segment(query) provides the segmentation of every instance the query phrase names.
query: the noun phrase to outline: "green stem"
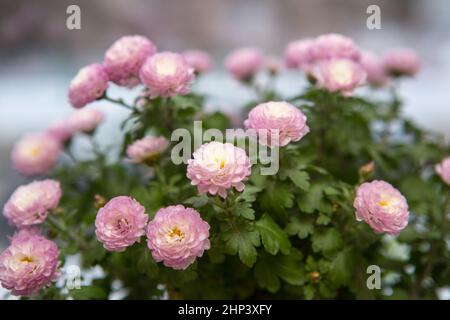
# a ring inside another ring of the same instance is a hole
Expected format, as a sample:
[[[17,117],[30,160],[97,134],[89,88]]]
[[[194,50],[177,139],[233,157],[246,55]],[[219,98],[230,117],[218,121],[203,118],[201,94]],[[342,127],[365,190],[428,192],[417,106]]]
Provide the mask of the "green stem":
[[[103,97],[103,99],[104,99],[111,102],[121,106],[129,110],[136,111],[136,109],[132,106],[128,105],[122,98],[116,99],[110,97],[105,94]]]

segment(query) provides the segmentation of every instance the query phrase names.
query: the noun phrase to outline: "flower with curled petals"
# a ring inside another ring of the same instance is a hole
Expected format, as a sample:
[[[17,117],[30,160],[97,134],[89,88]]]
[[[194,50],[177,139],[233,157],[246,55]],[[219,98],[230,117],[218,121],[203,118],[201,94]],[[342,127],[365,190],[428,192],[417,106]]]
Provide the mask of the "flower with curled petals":
[[[0,282],[3,287],[9,290],[13,295],[28,296],[34,295],[42,288],[48,286],[57,279],[60,274],[58,269],[59,265],[58,256],[59,258],[59,251],[57,245],[53,242],[40,235],[36,230],[23,229],[14,235],[9,246],[0,255]]]
[[[19,228],[35,225],[44,222],[48,214],[49,210],[53,209],[58,205],[62,193],[60,184],[58,181],[47,179],[48,180],[35,181],[25,185],[19,186],[13,193],[5,205],[3,211],[4,215],[12,225],[14,225]]]
[[[330,34],[322,35],[316,38],[310,49],[311,59],[314,62],[318,62],[323,60],[338,59],[346,59],[358,62],[360,58],[361,54],[360,48],[358,47],[352,39],[339,34],[335,34]]]
[[[103,66],[97,63],[95,63],[82,68],[73,79],[70,84],[69,91],[69,100],[73,107],[78,108],[84,107],[87,104],[94,101],[103,96],[103,95],[108,87],[109,78]]]
[[[200,74],[201,73],[205,73],[211,70],[212,68],[212,60],[209,54],[206,52],[199,50],[188,50],[183,53],[183,56],[190,67],[192,67],[196,73]]]
[[[264,63],[264,58],[262,54],[258,49],[254,48],[241,48],[231,52],[225,59],[225,67],[230,74],[236,79],[246,81],[250,79],[263,67]]]
[[[311,50],[314,43],[314,39],[310,38],[305,38],[307,39],[303,39],[290,42],[286,47],[284,55],[285,63],[288,68],[295,69],[299,68],[305,71],[309,70],[310,65],[312,62],[312,55]]]
[[[54,167],[59,157],[61,150],[61,145],[58,140],[48,133],[33,133],[25,136],[18,141],[14,146],[11,156],[13,164],[17,171],[22,174],[28,176],[33,176],[45,174]]]
[[[106,72],[111,81],[119,85],[131,88],[139,84],[139,71],[146,59],[156,53],[156,47],[150,40],[143,36],[137,35],[127,36],[122,37],[113,43],[110,48],[106,51],[103,64]]]
[[[279,146],[285,146],[292,141],[298,141],[308,133],[309,129],[306,116],[297,108],[286,102],[268,102],[257,105],[249,113],[248,118],[243,122],[246,129],[255,129],[259,138],[259,142],[264,145],[268,145],[272,147]]]
[[[210,249],[209,231],[210,227],[208,223],[202,219],[196,210],[179,205],[175,205],[162,208],[157,212],[153,220],[149,222],[147,229],[147,245],[151,252],[154,259],[158,262],[163,261],[165,266],[178,270],[184,270],[195,261],[197,257],[201,257],[206,249]]]
[[[217,194],[224,198],[227,198],[227,190],[233,188],[240,192],[245,188],[244,182],[251,173],[251,163],[249,158],[244,150],[229,143],[222,143],[214,141],[201,145],[193,154],[193,158],[188,160],[187,177],[191,180],[191,184],[197,186],[198,191],[202,194],[209,193],[213,195]]]
[[[383,59],[385,68],[387,72],[391,75],[396,77],[401,76],[413,76],[418,73],[421,67],[420,59],[417,54],[417,53],[412,50],[403,48],[399,48],[397,49],[393,49],[385,55]]]
[[[127,154],[134,162],[141,163],[146,163],[150,164],[154,162],[159,156],[162,153],[166,150],[169,144],[168,140],[164,136],[157,137],[151,136],[147,136],[143,138],[136,141],[127,147]]]
[[[131,197],[123,196],[119,196],[112,199],[98,211],[95,222],[95,233],[98,240],[103,244],[104,248],[110,251],[123,251],[128,247],[139,241],[140,237],[145,234],[145,228],[147,224],[148,217],[143,206]]]
[[[375,180],[375,181],[363,183],[358,187],[353,205],[356,210],[356,219],[359,221],[364,221],[377,233],[386,233],[392,235],[398,235],[408,224],[409,213],[407,201],[399,191],[387,182]]]
[[[367,82],[371,85],[375,87],[379,87],[385,85],[389,80],[389,78],[385,71],[384,65],[382,60],[374,54],[370,52],[363,52],[361,58],[360,63],[362,67],[367,73]]]
[[[75,132],[81,132],[89,134],[93,133],[97,127],[104,119],[104,113],[96,109],[92,109],[86,108],[87,109],[78,110],[72,113],[69,117],[67,121],[68,127]]]
[[[163,97],[169,97],[177,95],[185,95],[189,93],[191,84],[195,78],[194,69],[190,67],[182,55],[171,52],[162,52],[153,55],[146,60],[140,71],[140,80],[148,87],[148,91],[150,98]]]
[[[345,96],[349,96],[358,87],[365,83],[367,75],[364,69],[359,64],[347,59],[331,59],[333,60],[324,61],[315,65],[311,73],[312,78],[316,81],[315,83],[317,87],[324,88],[331,92],[340,92]]]

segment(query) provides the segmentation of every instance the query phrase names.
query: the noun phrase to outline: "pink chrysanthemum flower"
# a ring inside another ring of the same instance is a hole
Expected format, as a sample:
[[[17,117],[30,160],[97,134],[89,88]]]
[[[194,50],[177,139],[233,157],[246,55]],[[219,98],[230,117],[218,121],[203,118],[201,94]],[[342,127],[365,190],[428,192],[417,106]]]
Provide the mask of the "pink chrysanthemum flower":
[[[379,87],[385,85],[389,80],[389,79],[385,71],[384,65],[382,60],[374,54],[370,52],[363,52],[361,56],[360,63],[362,67],[367,73],[367,81],[371,86]]]
[[[353,204],[356,211],[356,219],[359,221],[365,220],[376,233],[387,233],[393,235],[397,235],[407,226],[408,222],[409,214],[407,202],[403,195],[395,188],[387,182],[374,180],[376,181],[361,184],[357,190],[356,197]]]
[[[3,287],[11,291],[12,295],[29,296],[34,295],[42,288],[48,286],[57,279],[60,274],[58,269],[59,265],[58,257],[59,253],[58,247],[54,242],[47,239],[34,230],[23,229],[12,238],[10,246],[5,249],[0,255],[0,282]]]
[[[437,172],[444,182],[450,186],[450,157],[445,157],[447,158],[443,159],[441,163],[436,165],[435,168],[436,172]]]
[[[187,176],[191,181],[191,184],[197,186],[199,193],[209,193],[213,195],[219,194],[223,198],[227,198],[227,190],[234,187],[239,192],[243,191],[245,185],[243,183],[251,173],[251,162],[244,149],[235,147],[232,143],[222,143],[214,141],[201,145],[193,154],[193,159],[188,159]]]
[[[312,52],[312,47],[314,43],[314,39],[308,38],[289,42],[286,48],[284,55],[285,59],[285,63],[288,68],[296,69],[299,68],[305,71],[309,70],[310,65],[313,59]]]
[[[95,101],[103,95],[107,88],[109,79],[102,65],[95,63],[81,68],[75,77],[71,82],[69,89],[69,100],[73,107],[80,108],[91,102]]]
[[[210,227],[208,223],[202,219],[196,210],[179,205],[175,205],[159,209],[153,220],[149,222],[147,229],[147,243],[148,247],[151,251],[153,258],[158,262],[163,261],[165,266],[178,270],[183,270],[193,263],[197,257],[201,257],[205,250],[210,249],[209,232]]]
[[[74,132],[82,132],[90,134],[90,133],[94,132],[97,127],[104,119],[104,113],[96,109],[91,109],[85,108],[87,109],[78,110],[72,113],[67,120],[67,124],[70,129]]]
[[[58,121],[51,125],[51,126],[47,128],[45,132],[52,136],[53,137],[61,143],[65,143],[66,142],[72,138],[74,134],[74,130],[72,129],[67,121]]]
[[[247,80],[254,76],[264,65],[264,58],[262,54],[258,49],[254,48],[243,48],[232,51],[226,58],[225,61],[225,66],[228,72],[235,78],[239,80]]]
[[[356,45],[352,39],[339,34],[326,34],[320,36],[316,38],[310,50],[311,55],[311,59],[315,62],[323,60],[336,59],[346,59],[351,60],[356,62],[359,61],[361,53],[360,48]]]
[[[249,113],[248,118],[243,122],[246,129],[254,129],[258,135],[261,144],[273,147],[278,146],[285,146],[292,141],[298,141],[308,133],[310,129],[307,124],[307,117],[296,107],[286,102],[268,102],[257,105]]]
[[[170,52],[162,52],[154,55],[147,59],[140,71],[140,79],[148,88],[150,98],[163,97],[170,97],[176,95],[184,95],[189,93],[191,84],[195,77],[193,68],[190,67],[182,55]]]
[[[139,76],[139,71],[146,59],[156,53],[156,47],[150,40],[143,36],[137,35],[132,36],[125,36],[114,42],[110,48],[106,51],[103,64],[110,80],[118,85],[125,86],[130,88],[135,86],[140,83]]]
[[[151,163],[158,158],[160,154],[164,152],[167,148],[169,144],[168,140],[162,136],[159,137],[147,136],[138,140],[128,146],[127,150],[127,154],[134,162],[141,163]]]
[[[390,74],[394,76],[414,76],[419,71],[421,66],[420,59],[415,51],[408,49],[401,48],[397,49],[393,49],[385,55],[383,60],[386,71]]]
[[[213,65],[212,60],[209,54],[206,52],[199,50],[191,50],[184,52],[183,55],[189,66],[193,68],[194,69],[196,73],[205,73],[211,70]]]
[[[19,173],[28,176],[32,176],[44,174],[54,167],[60,154],[61,146],[59,142],[51,135],[47,133],[32,133],[34,134],[29,134],[20,139],[14,146],[11,157],[14,166]]]
[[[145,229],[148,219],[145,209],[140,203],[130,197],[124,196],[119,196],[112,199],[103,207],[98,211],[95,222],[95,231],[97,239],[102,243],[105,248],[110,251],[122,251],[139,240],[141,236],[145,234]]]
[[[331,60],[323,61],[314,66],[310,75],[315,79],[317,86],[325,89],[331,92],[335,92],[340,91],[345,96],[351,95],[352,92],[358,87],[365,83],[367,75],[365,71],[360,64],[356,63],[351,60],[343,59],[333,59]]]
[[[18,228],[21,228],[38,224],[44,222],[47,217],[49,210],[54,209],[58,204],[62,193],[59,181],[47,179],[49,180],[35,181],[25,185],[19,186],[13,193],[5,205],[3,211],[3,213],[10,223]]]

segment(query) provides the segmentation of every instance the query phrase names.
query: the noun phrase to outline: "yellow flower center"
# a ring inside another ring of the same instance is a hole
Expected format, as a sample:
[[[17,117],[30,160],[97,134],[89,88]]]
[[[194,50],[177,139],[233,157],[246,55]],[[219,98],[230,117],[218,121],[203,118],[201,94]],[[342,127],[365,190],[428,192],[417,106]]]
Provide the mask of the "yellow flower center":
[[[170,76],[175,74],[177,69],[177,68],[176,64],[174,60],[170,58],[162,58],[157,61],[156,66],[156,70],[159,76]]]
[[[32,263],[34,261],[32,257],[26,256],[25,256],[21,258],[20,261],[21,262],[28,263]]]
[[[173,239],[174,238],[179,241],[180,241],[184,238],[185,234],[177,227],[173,227],[169,232],[169,237]]]

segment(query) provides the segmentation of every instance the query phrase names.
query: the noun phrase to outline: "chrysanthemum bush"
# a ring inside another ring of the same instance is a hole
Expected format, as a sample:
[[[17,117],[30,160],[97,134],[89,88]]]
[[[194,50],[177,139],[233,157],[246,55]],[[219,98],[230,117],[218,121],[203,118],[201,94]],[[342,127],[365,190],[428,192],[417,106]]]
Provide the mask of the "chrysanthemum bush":
[[[107,50],[103,63],[94,63],[80,70],[69,86],[68,99],[77,110],[69,117],[51,125],[47,131],[25,135],[12,149],[12,162],[18,172],[30,178],[30,183],[18,187],[4,206],[4,216],[17,230],[9,246],[0,256],[0,284],[14,295],[51,299],[105,299],[119,289],[124,298],[210,299],[215,298],[253,299],[274,298],[312,299],[397,298],[437,298],[438,290],[450,286],[449,247],[450,148],[442,138],[421,129],[401,114],[402,102],[395,89],[403,79],[414,76],[421,67],[416,53],[396,48],[382,57],[362,50],[350,39],[341,35],[332,34],[290,42],[286,47],[284,61],[267,57],[256,48],[234,50],[223,63],[234,79],[255,92],[256,99],[245,106],[237,106],[233,121],[221,112],[206,112],[203,107],[208,100],[193,89],[196,79],[212,68],[208,53],[191,49],[183,53],[159,52],[150,40],[142,36],[128,36],[120,39]],[[267,176],[260,170],[267,165],[251,156],[248,143],[244,148],[236,141],[205,141],[187,156],[185,163],[174,162],[172,131],[182,128],[193,134],[195,120],[202,121],[203,128],[224,131],[239,119],[239,127],[255,132],[261,148],[269,149],[279,168]],[[97,100],[108,100],[112,106],[129,108],[129,115],[121,127],[123,139],[116,142],[112,152],[96,139],[96,129],[105,119],[102,113],[89,104]],[[66,257],[78,254],[82,274],[94,266],[101,267],[102,276],[78,288],[64,285],[64,268]],[[262,74],[273,81],[289,67],[308,83],[296,96],[284,96],[260,80]],[[86,161],[71,151],[73,142],[77,135],[84,135],[93,141],[92,157]],[[110,83],[128,88],[139,86],[141,91],[132,103],[108,94]],[[381,289],[368,285],[368,266],[381,268]]]

